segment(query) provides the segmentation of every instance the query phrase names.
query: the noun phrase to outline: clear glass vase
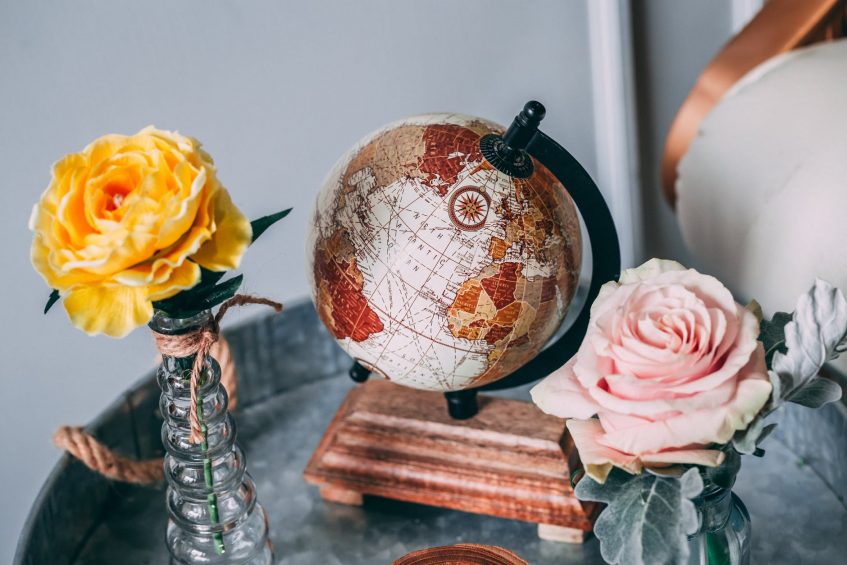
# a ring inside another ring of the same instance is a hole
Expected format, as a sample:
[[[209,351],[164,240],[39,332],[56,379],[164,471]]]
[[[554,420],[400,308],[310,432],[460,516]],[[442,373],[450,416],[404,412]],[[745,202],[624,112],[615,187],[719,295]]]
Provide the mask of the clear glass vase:
[[[166,538],[172,564],[226,564],[267,565],[273,562],[266,512],[258,502],[255,485],[247,472],[244,454],[236,442],[236,429],[233,417],[227,410],[227,392],[220,384],[220,367],[215,359],[208,355],[198,386],[196,406],[204,440],[200,445],[190,442],[189,410],[191,405],[190,376],[195,356],[175,357],[163,355],[157,378],[162,391],[159,405],[164,418],[162,438],[165,449],[165,477],[168,485],[166,498],[169,516]],[[164,335],[177,335],[197,331],[212,321],[211,312],[207,311],[190,318],[171,318],[161,312],[156,313],[150,324],[151,330]]]
[[[694,501],[700,520],[700,528],[696,534],[689,536],[689,565],[750,565],[751,521],[747,510],[742,501],[729,488],[719,486],[705,478],[704,490]]]

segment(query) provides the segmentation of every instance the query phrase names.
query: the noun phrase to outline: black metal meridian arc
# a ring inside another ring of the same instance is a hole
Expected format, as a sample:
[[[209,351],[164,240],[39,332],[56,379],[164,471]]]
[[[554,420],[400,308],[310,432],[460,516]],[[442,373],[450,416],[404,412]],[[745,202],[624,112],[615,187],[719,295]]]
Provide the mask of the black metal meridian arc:
[[[565,334],[526,364],[508,376],[480,388],[479,390],[494,390],[514,387],[529,383],[547,375],[564,364],[577,352],[588,327],[591,305],[598,294],[601,286],[611,280],[618,280],[620,273],[620,248],[617,233],[611,213],[598,187],[582,165],[564,148],[540,130],[536,129],[527,142],[526,151],[551,171],[565,187],[583,218],[587,231],[592,254],[592,276],[586,300],[578,316]],[[530,107],[539,114],[538,105],[543,118],[543,106],[537,102],[528,102],[523,113]]]
[[[535,381],[565,364],[577,351],[587,330],[591,305],[605,282],[618,279],[620,272],[620,247],[614,222],[607,204],[594,181],[578,161],[558,143],[537,128],[546,114],[544,106],[536,101],[529,101],[502,137],[491,134],[480,139],[480,148],[484,157],[497,169],[511,176],[522,178],[530,176],[533,167],[529,154],[550,170],[566,189],[583,218],[592,252],[592,276],[587,296],[579,314],[568,331],[529,362],[506,377],[482,387],[445,393],[449,414],[456,419],[468,419],[477,413],[476,395],[479,390],[496,390],[515,387]],[[368,379],[370,371],[356,362],[350,370],[350,377],[358,383]]]
[[[612,215],[598,187],[586,170],[569,152],[537,128],[546,114],[544,106],[536,101],[529,101],[500,140],[488,140],[486,144],[481,143],[483,154],[490,163],[504,173],[519,176],[524,171],[526,154],[531,155],[551,171],[567,190],[583,218],[592,252],[592,274],[589,289],[581,311],[565,334],[526,364],[506,377],[479,388],[445,393],[450,415],[457,419],[471,418],[477,411],[476,393],[480,390],[495,390],[511,388],[532,382],[546,376],[566,363],[577,351],[588,328],[591,305],[605,282],[618,279],[620,272],[620,246]],[[495,155],[486,154],[494,151]]]

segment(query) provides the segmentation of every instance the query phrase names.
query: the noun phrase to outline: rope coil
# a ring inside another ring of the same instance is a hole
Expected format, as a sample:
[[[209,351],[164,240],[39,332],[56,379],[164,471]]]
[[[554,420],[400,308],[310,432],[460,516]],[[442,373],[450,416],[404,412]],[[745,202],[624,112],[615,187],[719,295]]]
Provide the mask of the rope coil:
[[[162,458],[138,461],[121,456],[115,453],[80,427],[62,426],[54,434],[53,441],[56,446],[67,451],[89,468],[108,478],[123,482],[138,484],[151,484],[163,481],[164,474]]]

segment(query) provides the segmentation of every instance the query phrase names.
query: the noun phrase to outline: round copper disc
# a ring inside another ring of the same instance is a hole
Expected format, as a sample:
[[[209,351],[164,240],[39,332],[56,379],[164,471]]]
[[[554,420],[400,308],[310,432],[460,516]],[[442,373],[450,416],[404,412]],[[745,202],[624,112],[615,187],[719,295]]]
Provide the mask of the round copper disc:
[[[529,565],[526,561],[509,551],[500,547],[474,544],[459,544],[455,545],[432,548],[416,551],[394,561],[393,565]]]

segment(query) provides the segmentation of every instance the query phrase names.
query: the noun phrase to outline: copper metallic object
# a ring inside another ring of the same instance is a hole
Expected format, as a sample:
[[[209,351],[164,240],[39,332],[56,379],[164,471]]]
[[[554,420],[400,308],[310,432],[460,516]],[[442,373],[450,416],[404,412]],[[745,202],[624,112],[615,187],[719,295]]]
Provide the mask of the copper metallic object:
[[[730,40],[704,70],[678,112],[669,130],[664,150],[662,166],[662,183],[666,199],[674,207],[676,200],[675,186],[678,164],[696,135],[702,121],[730,88],[750,70],[773,56],[800,47],[841,37],[847,32],[847,0],[768,0],[762,9],[739,34]]]
[[[470,544],[458,544],[421,550],[409,554],[395,561],[392,565],[529,565],[525,561],[512,552],[498,546]]]

